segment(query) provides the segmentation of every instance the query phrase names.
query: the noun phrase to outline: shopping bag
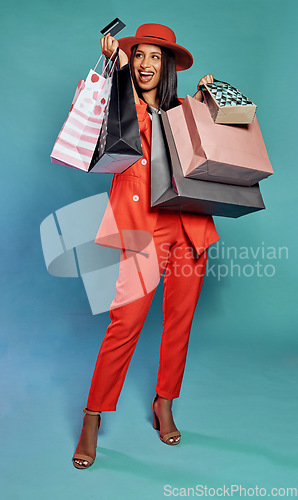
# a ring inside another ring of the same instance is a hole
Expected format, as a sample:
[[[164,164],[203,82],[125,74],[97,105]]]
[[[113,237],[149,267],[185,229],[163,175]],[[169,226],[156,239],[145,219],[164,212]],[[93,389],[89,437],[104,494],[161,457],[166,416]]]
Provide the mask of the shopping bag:
[[[202,91],[204,98],[208,105],[210,113],[215,123],[228,124],[247,124],[253,122],[257,106],[252,101],[236,88],[225,82],[221,82],[215,79],[214,82],[206,84],[200,86],[200,90]]]
[[[112,83],[111,95],[107,111],[105,115],[101,133],[96,146],[90,169],[93,172],[99,172],[122,173],[134,163],[143,155],[138,121],[132,84],[130,68],[128,64],[123,67],[114,71]]]
[[[168,117],[184,176],[197,179],[250,186],[271,175],[273,172],[258,122],[256,117],[252,124],[244,125],[224,125],[214,123],[206,105],[187,95],[182,105],[169,110]]]
[[[91,172],[102,172],[121,173],[143,156],[139,127],[135,103],[130,70],[129,65],[126,65],[122,68],[115,70],[113,77],[110,102],[105,115],[102,130],[93,157],[91,167]]]
[[[236,218],[265,208],[258,184],[250,187],[184,178],[168,118],[168,112],[161,112],[162,123],[158,114],[152,114],[151,176],[151,207],[161,210],[189,212],[194,214],[223,216]]]
[[[103,66],[102,74],[98,74],[95,70],[100,61],[101,57],[93,70],[90,70],[85,82],[80,80],[67,118],[58,136],[51,154],[51,161],[88,172],[103,122],[103,120],[110,94],[114,66],[112,66],[110,71],[106,77],[104,75],[106,68],[105,63]]]
[[[73,108],[82,89],[84,88],[85,84],[85,80],[79,80],[75,92],[70,108],[68,115],[68,117]],[[59,158],[54,158],[55,153],[54,150],[56,145],[60,139],[63,130],[67,122],[67,118],[58,135],[55,145],[51,154],[51,161],[58,164],[67,165],[67,164],[59,160],[57,159]]]

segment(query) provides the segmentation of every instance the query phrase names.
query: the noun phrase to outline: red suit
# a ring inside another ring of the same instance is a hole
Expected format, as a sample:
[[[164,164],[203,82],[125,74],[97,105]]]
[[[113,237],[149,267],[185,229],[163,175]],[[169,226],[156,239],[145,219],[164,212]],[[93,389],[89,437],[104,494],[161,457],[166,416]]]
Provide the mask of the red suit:
[[[207,257],[208,246],[219,239],[211,216],[201,216],[184,213],[166,213],[159,211],[150,211],[150,172],[151,120],[145,103],[141,101],[137,109],[143,152],[143,157],[122,174],[115,174],[112,183],[108,206],[95,240],[98,244],[122,249],[122,253],[116,297],[111,306],[111,321],[101,346],[91,384],[87,405],[88,410],[101,411],[115,410],[128,366],[153,297],[157,283],[154,276],[160,276],[165,270],[163,308],[164,318],[156,392],[162,397],[169,399],[178,398],[183,375],[192,320],[203,281]],[[134,295],[134,291],[139,287],[142,292]]]

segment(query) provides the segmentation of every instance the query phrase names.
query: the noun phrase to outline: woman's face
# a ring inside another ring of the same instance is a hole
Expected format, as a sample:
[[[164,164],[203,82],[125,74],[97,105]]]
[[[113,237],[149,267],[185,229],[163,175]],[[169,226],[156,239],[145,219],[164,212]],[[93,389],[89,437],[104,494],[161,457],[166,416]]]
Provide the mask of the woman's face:
[[[149,91],[157,87],[160,79],[161,69],[161,51],[160,47],[154,45],[146,44],[139,44],[137,48],[133,62],[133,65],[136,81],[139,87],[144,91]]]

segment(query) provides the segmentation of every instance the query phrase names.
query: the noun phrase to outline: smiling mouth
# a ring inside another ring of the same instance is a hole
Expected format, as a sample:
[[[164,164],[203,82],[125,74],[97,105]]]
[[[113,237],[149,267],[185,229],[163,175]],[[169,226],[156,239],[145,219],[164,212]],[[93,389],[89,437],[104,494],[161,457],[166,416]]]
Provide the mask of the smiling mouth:
[[[148,83],[146,82],[150,82],[154,75],[154,73],[153,72],[149,72],[139,71],[139,75],[141,82]]]

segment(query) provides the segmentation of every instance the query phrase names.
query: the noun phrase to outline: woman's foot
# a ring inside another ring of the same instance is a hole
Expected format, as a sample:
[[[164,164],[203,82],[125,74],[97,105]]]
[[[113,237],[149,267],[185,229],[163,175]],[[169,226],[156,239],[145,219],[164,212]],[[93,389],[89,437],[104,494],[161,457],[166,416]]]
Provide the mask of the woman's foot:
[[[84,408],[85,415],[83,421],[83,425],[79,441],[77,446],[76,451],[73,457],[73,465],[77,468],[87,468],[91,466],[94,462],[96,455],[97,440],[98,436],[98,432],[100,425],[101,420],[99,412],[90,412]]]
[[[172,445],[179,444],[181,435],[176,426],[173,419],[172,412],[172,400],[163,398],[157,395],[156,395],[154,399],[152,404],[153,414],[153,427],[160,430],[160,439],[167,444]]]

